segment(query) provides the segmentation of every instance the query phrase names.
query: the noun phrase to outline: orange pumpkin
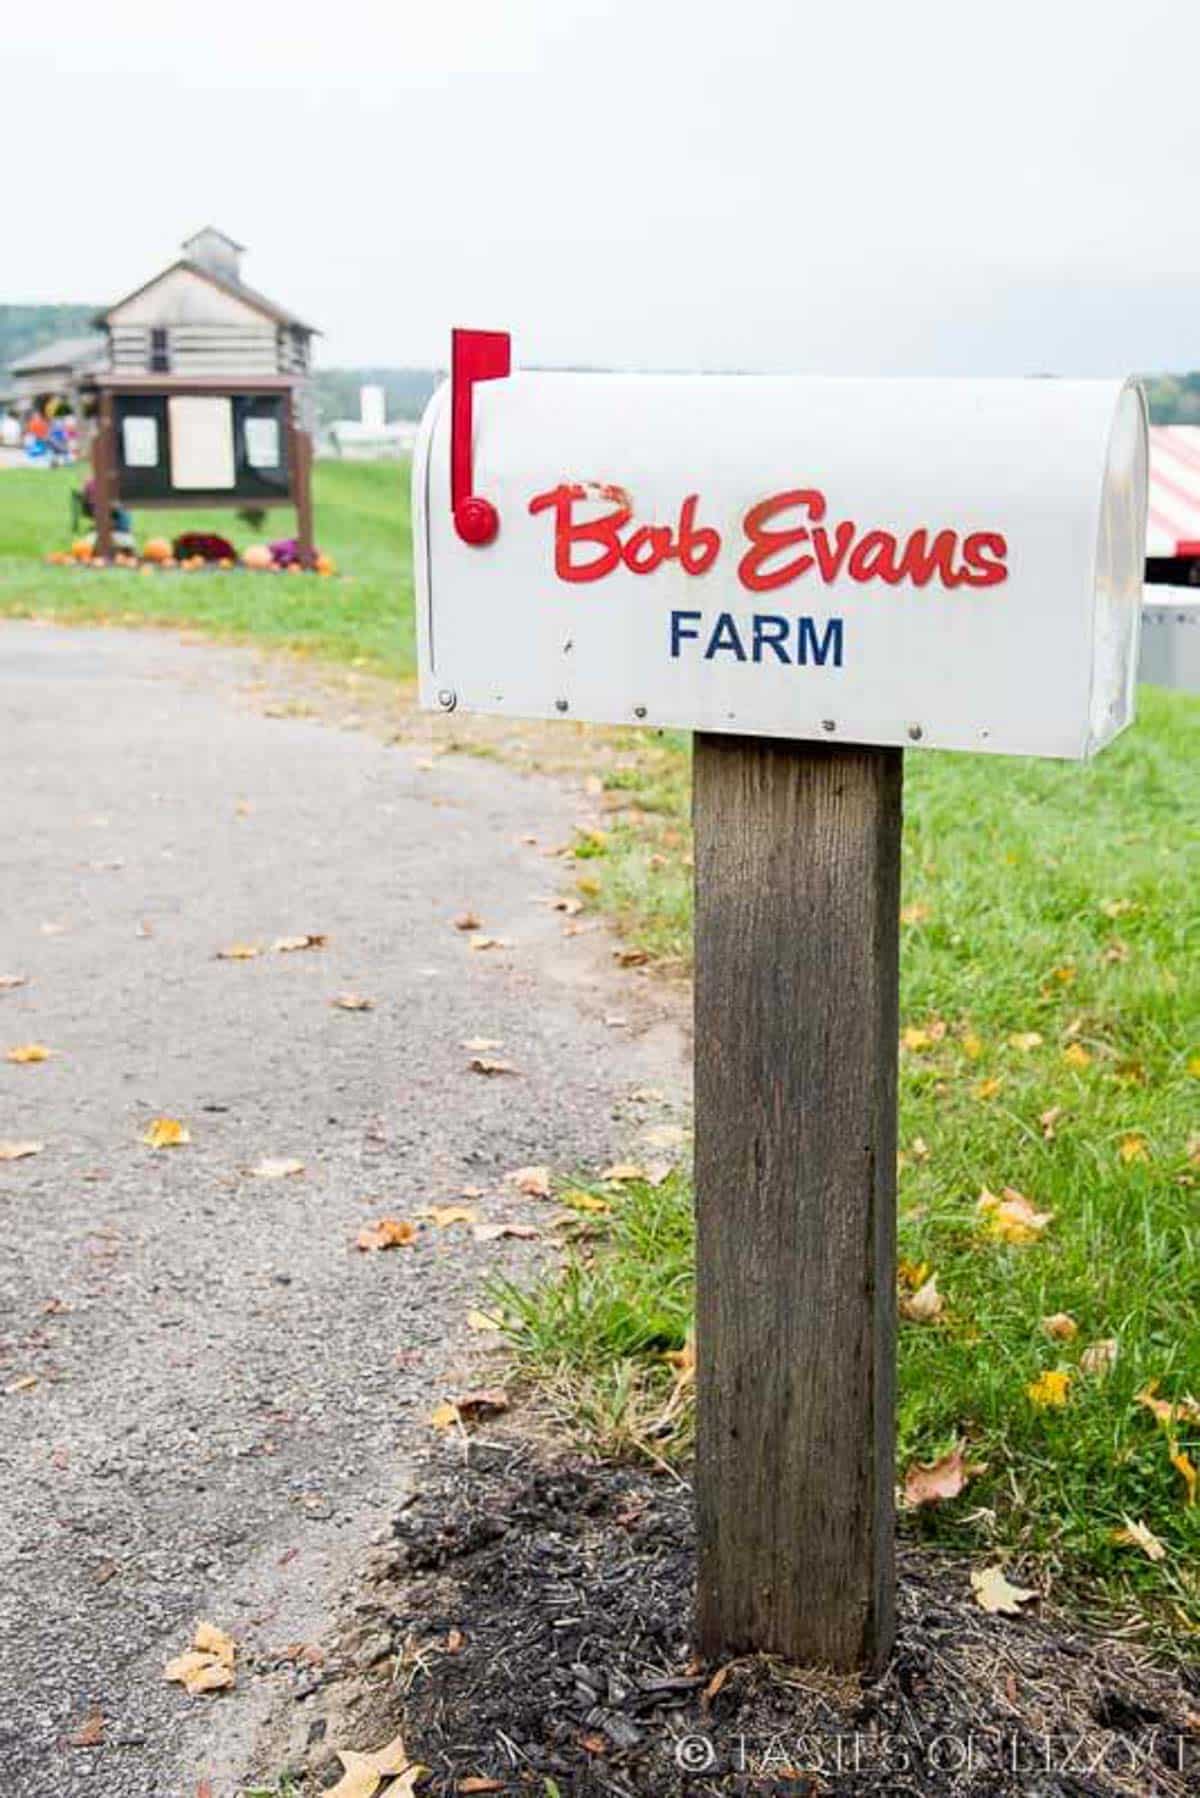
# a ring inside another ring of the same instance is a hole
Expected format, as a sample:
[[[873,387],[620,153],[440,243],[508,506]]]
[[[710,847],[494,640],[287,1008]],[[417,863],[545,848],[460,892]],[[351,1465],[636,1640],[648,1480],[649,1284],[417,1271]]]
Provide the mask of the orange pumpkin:
[[[257,544],[249,547],[243,552],[242,559],[244,565],[249,568],[262,570],[269,569],[273,566],[273,561],[269,547],[264,544]]]
[[[75,541],[72,546],[71,555],[74,560],[84,562],[91,560],[93,553],[93,541],[89,538],[84,538]]]
[[[315,566],[319,575],[330,576],[336,573],[336,565],[332,557],[322,552],[317,558]]]
[[[143,547],[142,554],[145,561],[153,563],[164,563],[168,561],[172,554],[171,544],[167,539],[160,537],[148,539]]]

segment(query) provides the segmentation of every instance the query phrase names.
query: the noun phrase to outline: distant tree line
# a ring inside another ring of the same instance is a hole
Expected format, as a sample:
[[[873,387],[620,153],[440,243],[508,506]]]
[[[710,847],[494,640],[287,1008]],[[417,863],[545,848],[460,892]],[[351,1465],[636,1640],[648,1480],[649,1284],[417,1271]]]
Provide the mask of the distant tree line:
[[[13,363],[32,351],[57,339],[87,336],[94,332],[93,320],[100,308],[95,305],[76,304],[42,305],[0,304],[0,380]]]
[[[319,368],[313,371],[313,386],[318,417],[324,426],[338,419],[357,419],[360,414],[360,390],[365,384],[384,388],[388,420],[418,419],[441,377],[436,370],[391,367]]]

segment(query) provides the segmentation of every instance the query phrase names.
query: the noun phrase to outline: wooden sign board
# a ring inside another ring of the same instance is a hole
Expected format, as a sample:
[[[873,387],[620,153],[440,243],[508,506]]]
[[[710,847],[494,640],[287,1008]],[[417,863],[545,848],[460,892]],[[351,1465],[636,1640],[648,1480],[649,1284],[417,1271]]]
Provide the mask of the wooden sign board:
[[[1137,387],[1113,382],[818,381],[767,378],[513,374],[502,334],[455,333],[451,387],[430,402],[413,468],[421,698],[430,707],[694,729],[697,1301],[697,1643],[712,1658],[757,1650],[833,1667],[878,1667],[894,1634],[895,1207],[899,885],[903,746],[1085,758],[1131,720],[1146,528],[1147,420]]]

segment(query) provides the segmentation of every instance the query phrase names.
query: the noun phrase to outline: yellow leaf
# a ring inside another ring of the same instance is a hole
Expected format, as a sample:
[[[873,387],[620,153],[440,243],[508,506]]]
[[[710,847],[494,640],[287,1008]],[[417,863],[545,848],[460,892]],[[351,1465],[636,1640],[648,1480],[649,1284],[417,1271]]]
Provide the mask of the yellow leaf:
[[[929,1031],[922,1027],[914,1026],[907,1026],[902,1030],[901,1039],[903,1047],[914,1053],[923,1053],[933,1046],[933,1038]]]
[[[929,1159],[931,1152],[927,1143],[921,1136],[913,1138],[909,1151],[914,1161],[922,1163]]]
[[[44,1144],[36,1141],[24,1141],[0,1140],[0,1162],[10,1162],[34,1156],[42,1151]]]
[[[581,876],[576,881],[577,890],[586,897],[597,897],[601,891],[601,883],[592,876]]]
[[[1117,1147],[1121,1161],[1127,1165],[1133,1162],[1149,1160],[1149,1148],[1145,1138],[1141,1135],[1135,1133],[1124,1136]]]
[[[416,1226],[411,1222],[390,1217],[384,1217],[360,1231],[356,1240],[356,1246],[363,1251],[380,1251],[413,1244],[418,1234]]]
[[[472,1224],[476,1221],[477,1214],[472,1208],[464,1206],[429,1207],[422,1215],[430,1218],[438,1228],[445,1228],[457,1223]]]
[[[548,1168],[543,1166],[517,1168],[505,1176],[505,1182],[515,1186],[521,1193],[538,1198],[550,1198],[550,1173]]]
[[[212,1654],[225,1666],[231,1667],[235,1664],[236,1654],[236,1643],[233,1638],[210,1623],[202,1621],[197,1624],[192,1644],[195,1650]]]
[[[305,1162],[294,1158],[264,1158],[253,1169],[254,1177],[266,1180],[273,1180],[302,1175],[305,1170]]]
[[[914,1291],[923,1285],[928,1278],[931,1270],[927,1261],[915,1262],[903,1256],[898,1263],[898,1275],[901,1283]]]
[[[609,1202],[604,1198],[578,1190],[570,1190],[561,1194],[561,1203],[576,1211],[597,1214],[609,1214],[612,1208]]]
[[[970,1578],[977,1605],[987,1613],[1018,1615],[1022,1606],[1038,1596],[1036,1590],[1018,1587],[1010,1583],[998,1565],[987,1569],[972,1571]]]
[[[1038,1031],[1027,1031],[1009,1036],[1009,1046],[1022,1052],[1027,1053],[1042,1045],[1044,1039]]]
[[[257,958],[261,952],[257,945],[239,942],[217,951],[216,959],[242,961]]]
[[[1114,1338],[1099,1340],[1089,1345],[1083,1352],[1080,1358],[1080,1369],[1082,1373],[1095,1377],[1101,1377],[1107,1375],[1116,1363],[1119,1350],[1118,1340]]]
[[[1112,919],[1134,912],[1137,908],[1136,902],[1126,898],[1116,898],[1101,902],[1100,909],[1105,916]]]
[[[470,1310],[467,1315],[467,1327],[474,1332],[492,1332],[499,1331],[503,1325],[502,1314],[498,1312],[489,1314],[478,1310]]]
[[[152,1120],[140,1139],[143,1143],[155,1149],[161,1149],[185,1145],[191,1142],[190,1133],[186,1126],[176,1119],[164,1116]]]
[[[1186,1452],[1177,1450],[1171,1454],[1172,1464],[1182,1476],[1186,1485],[1185,1503],[1190,1508],[1196,1504],[1198,1477],[1197,1470]]]
[[[1067,1405],[1072,1374],[1061,1370],[1048,1370],[1025,1388],[1028,1398],[1037,1408],[1061,1408]]]
[[[978,1060],[983,1053],[985,1045],[980,1037],[972,1032],[968,1032],[962,1039],[961,1045],[964,1054],[971,1060]]]
[[[1135,1521],[1125,1515],[1123,1519],[1124,1527],[1112,1533],[1112,1539],[1115,1544],[1139,1548],[1151,1561],[1158,1562],[1165,1558],[1166,1550],[1162,1543],[1141,1520]]]
[[[440,1430],[445,1430],[453,1427],[459,1423],[459,1413],[456,1405],[449,1402],[443,1402],[437,1406],[431,1414],[429,1420],[433,1427]]]
[[[1187,1070],[1190,1076],[1200,1080],[1200,1052],[1190,1057],[1187,1064]]]
[[[1038,1240],[1053,1217],[1053,1213],[1037,1211],[1026,1197],[1010,1187],[1004,1187],[1000,1197],[985,1189],[977,1202],[977,1208],[988,1234],[1013,1244],[1027,1244]]]
[[[603,1180],[615,1183],[623,1183],[629,1181],[644,1181],[648,1178],[646,1169],[637,1164],[627,1163],[618,1163],[604,1170],[599,1178]]]
[[[974,1089],[975,1095],[980,1101],[989,1101],[999,1093],[1003,1084],[1002,1077],[992,1076],[978,1082]]]
[[[1059,983],[1064,985],[1072,983],[1075,979],[1077,970],[1073,964],[1065,964],[1052,970],[1051,978]]]
[[[6,1053],[6,1060],[11,1063],[20,1064],[40,1063],[46,1061],[52,1052],[44,1045],[37,1043],[29,1043],[11,1047]]]
[[[1091,1053],[1081,1044],[1077,1042],[1072,1042],[1063,1050],[1063,1060],[1069,1065],[1077,1069],[1082,1069],[1090,1065],[1092,1058]]]
[[[1041,1328],[1048,1337],[1059,1340],[1071,1340],[1077,1335],[1078,1327],[1074,1319],[1067,1314],[1060,1312],[1041,1318]]]
[[[937,1274],[933,1275],[910,1296],[901,1300],[900,1309],[905,1318],[918,1323],[934,1322],[943,1314],[944,1302],[937,1289]]]

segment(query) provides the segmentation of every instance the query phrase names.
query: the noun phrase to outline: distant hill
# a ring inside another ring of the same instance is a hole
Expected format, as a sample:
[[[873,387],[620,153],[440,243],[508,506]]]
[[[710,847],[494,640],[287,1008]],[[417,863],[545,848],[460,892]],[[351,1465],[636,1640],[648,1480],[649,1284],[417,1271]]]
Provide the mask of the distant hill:
[[[312,373],[318,418],[323,425],[338,419],[357,419],[360,414],[360,388],[365,385],[382,386],[385,392],[388,419],[419,419],[429,398],[442,377],[438,371],[396,367],[318,368]]]
[[[0,373],[8,369],[14,361],[33,350],[60,338],[83,336],[91,332],[93,319],[100,308],[96,305],[76,304],[34,305],[0,304]]]

